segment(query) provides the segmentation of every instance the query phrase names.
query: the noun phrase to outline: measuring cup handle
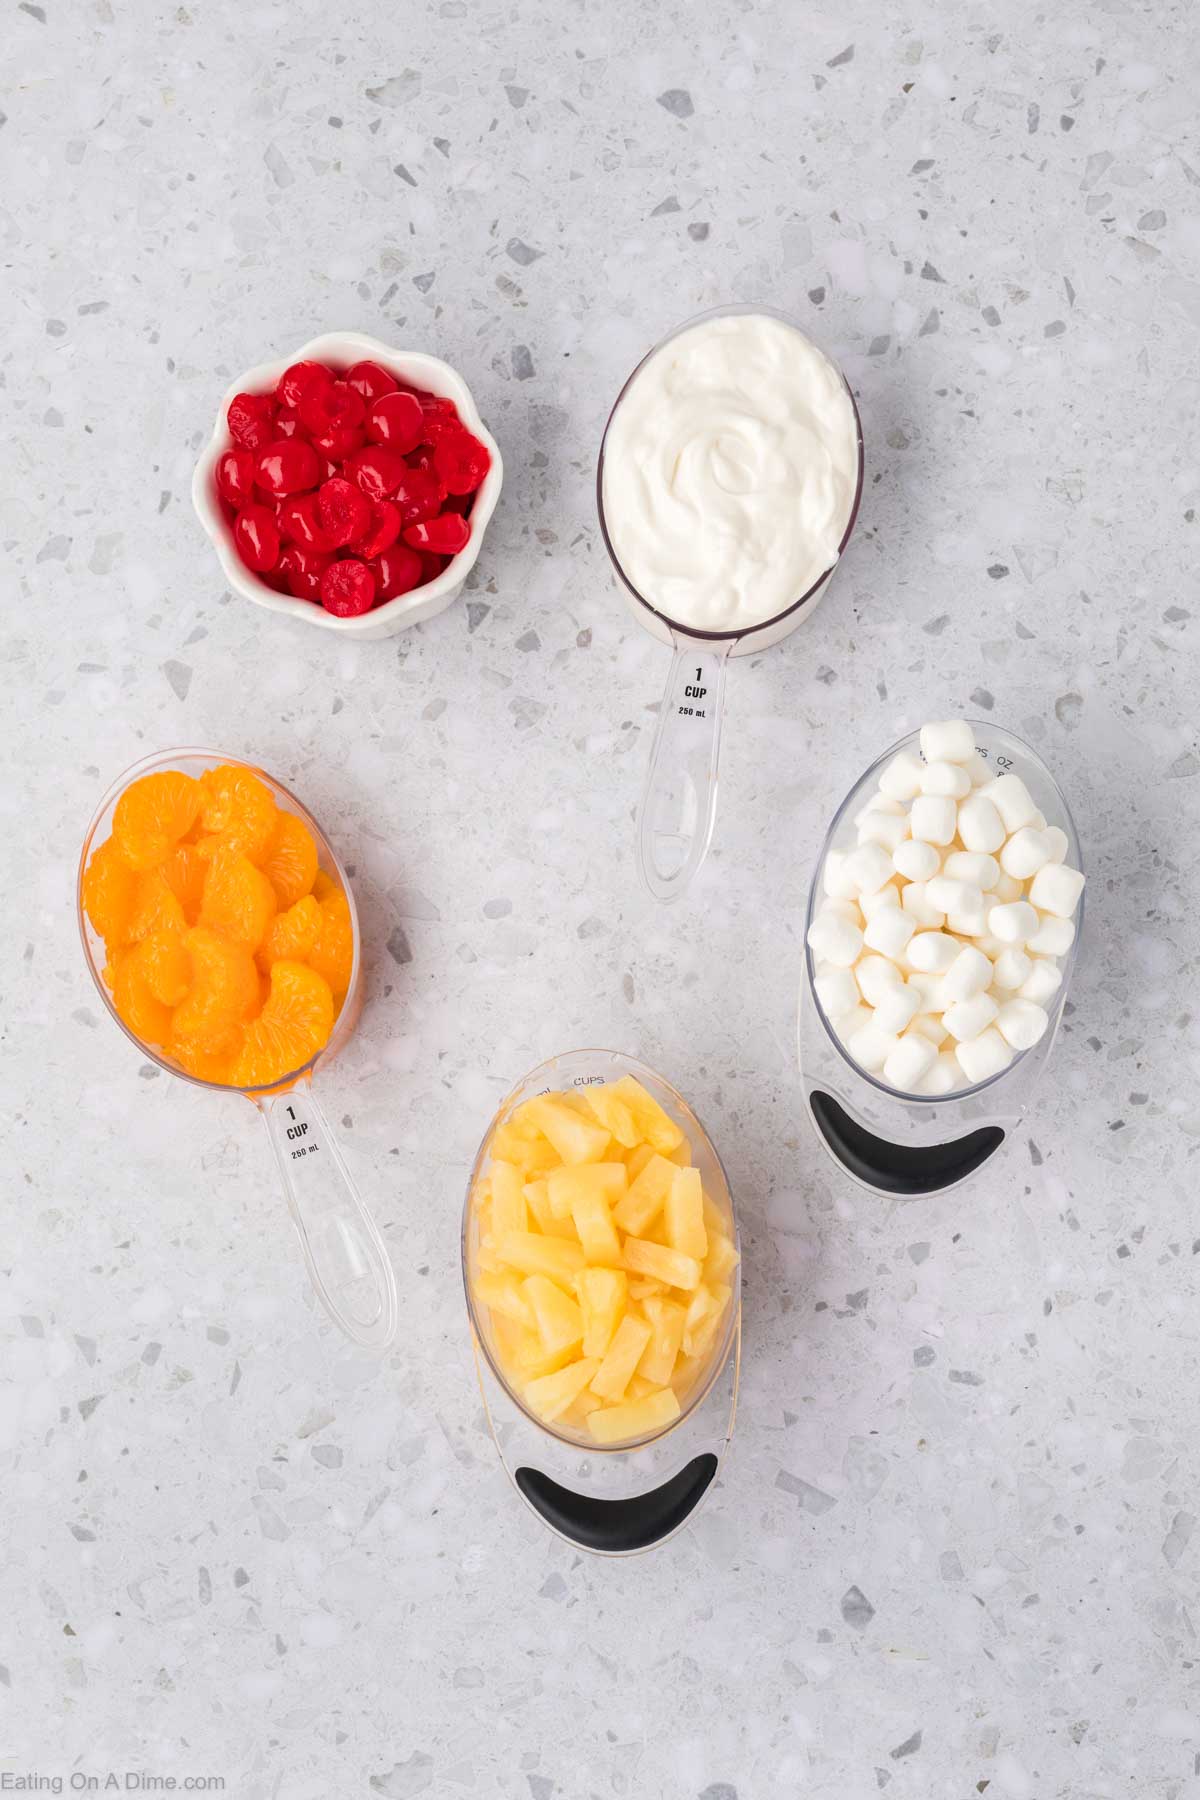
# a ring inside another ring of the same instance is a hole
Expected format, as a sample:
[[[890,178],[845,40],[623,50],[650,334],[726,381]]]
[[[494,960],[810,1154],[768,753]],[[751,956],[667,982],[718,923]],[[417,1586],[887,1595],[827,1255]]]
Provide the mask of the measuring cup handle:
[[[361,1348],[382,1353],[392,1342],[397,1324],[397,1297],[394,1273],[379,1231],[365,1208],[316,1099],[306,1086],[264,1098],[260,1103],[313,1286],[332,1321]]]
[[[638,822],[638,864],[643,883],[657,900],[670,903],[685,891],[707,854],[715,821],[720,740],[726,667],[733,640],[701,641],[676,632],[674,654],[656,730]]]

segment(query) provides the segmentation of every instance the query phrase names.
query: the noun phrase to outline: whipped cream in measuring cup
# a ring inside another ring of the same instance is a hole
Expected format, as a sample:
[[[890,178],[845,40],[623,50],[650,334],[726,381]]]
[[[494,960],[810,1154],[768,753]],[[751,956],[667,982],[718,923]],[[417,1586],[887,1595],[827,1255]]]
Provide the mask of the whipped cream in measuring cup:
[[[835,365],[797,329],[765,313],[742,313],[705,319],[668,340],[634,373],[610,420],[605,443],[601,498],[611,548],[628,582],[652,607],[680,626],[708,632],[740,631],[773,618],[802,597],[835,564],[855,500],[859,466],[858,427],[850,396]]]

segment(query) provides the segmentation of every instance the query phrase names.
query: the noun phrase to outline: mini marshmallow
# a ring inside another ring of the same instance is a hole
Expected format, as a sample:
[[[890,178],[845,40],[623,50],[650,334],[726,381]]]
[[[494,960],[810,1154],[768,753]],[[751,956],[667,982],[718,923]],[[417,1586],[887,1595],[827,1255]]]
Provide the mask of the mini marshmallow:
[[[957,807],[954,799],[947,796],[922,795],[914,799],[909,816],[912,838],[938,845],[949,845],[954,839],[957,821]]]
[[[829,913],[847,919],[852,923],[861,927],[863,916],[859,907],[855,901],[844,899],[833,899],[824,897],[817,910],[818,916]]]
[[[896,846],[893,852],[893,866],[907,882],[925,882],[938,873],[941,863],[939,852],[932,844],[919,840],[907,838]]]
[[[846,1046],[854,1060],[867,1072],[874,1073],[882,1069],[885,1060],[898,1041],[898,1036],[883,1032],[872,1018],[867,1024],[852,1034],[846,1041]]]
[[[858,984],[851,969],[830,964],[822,964],[814,978],[813,986],[824,1012],[831,1019],[837,1019],[851,1012],[859,1005],[862,998]]]
[[[1000,865],[993,856],[977,852],[965,851],[951,851],[946,855],[941,872],[949,878],[963,882],[985,891],[989,890],[1000,874]]]
[[[847,857],[844,869],[845,880],[852,883],[857,895],[868,895],[875,892],[892,878],[893,870],[890,854],[878,843],[867,843],[860,846]]]
[[[929,904],[947,913],[954,911],[975,911],[982,905],[982,891],[977,887],[944,874],[936,877],[925,885]]]
[[[952,1052],[940,1052],[918,1086],[919,1093],[936,1097],[945,1095],[964,1085],[965,1077],[956,1055]]]
[[[888,882],[874,894],[862,896],[861,911],[864,919],[868,921],[875,916],[877,912],[886,907],[900,907],[901,897],[899,888],[894,882]]]
[[[833,1031],[842,1043],[848,1045],[849,1039],[871,1023],[873,1015],[871,1007],[860,1004],[851,1012],[831,1021]]]
[[[949,761],[936,761],[926,764],[922,780],[922,793],[926,795],[948,796],[957,800],[965,797],[970,791],[970,781],[966,769]]]
[[[1035,955],[1056,957],[1067,953],[1074,941],[1076,928],[1073,920],[1058,917],[1048,912],[1042,912],[1037,930],[1027,941],[1026,948]]]
[[[960,954],[960,946],[955,939],[939,931],[926,931],[914,935],[907,947],[907,958],[913,969],[927,973],[943,974],[950,968]]]
[[[1012,1061],[1012,1054],[1005,1040],[995,1028],[989,1028],[972,1040],[959,1043],[956,1052],[957,1059],[970,1084],[976,1084],[1000,1072]]]
[[[957,830],[964,847],[970,851],[990,854],[1000,849],[1007,835],[1001,815],[984,790],[974,791],[958,807]]]
[[[946,1003],[943,978],[937,974],[920,971],[914,971],[909,977],[906,985],[921,997],[921,1014],[935,1014],[940,1016],[944,1009]]]
[[[1062,983],[1062,975],[1053,959],[1048,957],[1032,957],[1030,974],[1018,989],[1018,997],[1044,1007],[1055,995]]]
[[[822,886],[826,895],[835,899],[856,897],[857,889],[845,874],[845,866],[848,859],[846,853],[831,849],[826,855],[822,876]]]
[[[857,983],[863,997],[871,1007],[875,1007],[889,990],[903,984],[903,978],[893,962],[884,956],[868,954],[857,963],[854,972]]]
[[[1009,946],[1001,952],[994,963],[993,976],[993,986],[1008,991],[1018,990],[1033,972],[1033,960],[1021,949]]]
[[[1014,833],[1003,847],[1000,854],[1000,861],[1003,871],[1009,876],[1019,880],[1029,879],[1045,864],[1051,861],[1052,846],[1045,833],[1032,826],[1025,826]]]
[[[926,1038],[937,1049],[944,1043],[948,1035],[940,1018],[926,1012],[920,1012],[912,1021],[907,1034],[918,1033]]]
[[[992,907],[987,916],[988,928],[992,935],[1008,945],[1023,946],[1036,931],[1039,923],[1037,911],[1029,902],[1020,900]]]
[[[909,836],[909,822],[906,815],[875,812],[868,814],[858,827],[857,838],[859,845],[871,842],[880,844],[891,853]]]
[[[945,1004],[950,1008],[956,1003],[963,1002],[988,988],[992,979],[992,965],[989,959],[974,946],[963,946],[943,976],[942,989]]]
[[[1060,918],[1070,919],[1074,912],[1085,883],[1085,878],[1082,873],[1063,864],[1048,863],[1038,870],[1030,885],[1029,900],[1040,911],[1050,913]]]
[[[1044,829],[1044,835],[1050,845],[1050,863],[1060,864],[1065,861],[1069,847],[1069,842],[1066,832],[1057,826],[1047,825]]]
[[[1047,821],[1044,814],[1038,809],[1029,823],[1038,830],[1044,831],[1047,827]]]
[[[940,760],[955,764],[967,764],[975,753],[974,737],[970,726],[964,719],[927,723],[920,729],[920,742],[922,753],[929,764]]]
[[[928,928],[938,928],[944,924],[945,916],[943,911],[932,905],[928,897],[928,884],[921,881],[911,881],[903,889],[901,895],[902,909],[911,916],[916,924]]]
[[[972,889],[965,904],[954,908],[947,914],[947,929],[961,936],[978,937],[986,934],[988,910],[983,895]]]
[[[1007,833],[1014,833],[1024,826],[1032,824],[1038,813],[1037,806],[1021,778],[1011,771],[997,777],[981,793],[991,801],[1001,818]]]
[[[1022,882],[1007,874],[1000,872],[991,886],[990,892],[994,895],[994,904],[1009,903],[1022,897],[1024,889]]]
[[[881,1032],[898,1034],[905,1029],[917,1015],[921,1008],[920,996],[905,985],[899,985],[884,994],[875,1010],[874,1023]]]
[[[862,931],[848,920],[836,914],[822,913],[814,920],[807,933],[807,943],[819,961],[847,968],[854,964],[860,954],[864,940]]]
[[[937,1060],[937,1052],[934,1045],[918,1034],[905,1034],[888,1054],[883,1065],[882,1073],[885,1081],[903,1092],[912,1092]]]
[[[862,940],[868,947],[894,959],[899,957],[915,930],[915,920],[901,908],[889,906],[878,912],[868,923],[862,935]]]
[[[873,813],[889,814],[893,816],[906,816],[906,809],[902,803],[878,792],[873,794],[855,816],[854,821],[856,825],[860,825]]]
[[[1009,1045],[1015,1050],[1022,1051],[1033,1047],[1045,1033],[1049,1023],[1048,1016],[1043,1007],[1028,999],[1016,998],[1007,1002],[1000,1008],[995,1021],[996,1027]]]
[[[999,1010],[996,1002],[988,992],[980,991],[948,1007],[943,1016],[943,1023],[947,1031],[960,1042],[969,1042],[978,1037],[994,1023]]]
[[[921,791],[923,764],[909,752],[900,752],[888,765],[879,778],[879,789],[885,796],[900,801],[913,800]]]
[[[976,789],[987,785],[993,778],[994,772],[984,756],[977,749],[971,758],[966,761],[965,766],[972,789]]]
[[[985,931],[975,936],[974,941],[976,946],[993,961],[1003,953],[1009,947],[1001,940],[992,936],[989,932]],[[984,896],[986,908],[990,911],[991,896]]]

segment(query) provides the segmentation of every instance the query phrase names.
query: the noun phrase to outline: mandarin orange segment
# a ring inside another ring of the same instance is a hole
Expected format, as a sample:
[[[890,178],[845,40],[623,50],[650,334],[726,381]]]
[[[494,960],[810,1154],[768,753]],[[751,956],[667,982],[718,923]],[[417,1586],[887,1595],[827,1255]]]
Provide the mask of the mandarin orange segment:
[[[345,894],[337,888],[321,904],[321,924],[315,941],[308,955],[309,965],[324,978],[336,998],[343,996],[348,988],[353,965],[353,928],[349,906]]]
[[[166,770],[144,776],[130,785],[122,794],[114,809],[112,837],[125,860],[133,869],[144,870],[159,864],[191,828],[199,812],[202,797],[200,786],[192,777],[177,771]]]
[[[164,878],[161,867],[142,872],[137,876],[133,908],[128,929],[128,938],[134,942],[139,942],[153,933],[167,931],[181,937],[188,925],[181,903]]]
[[[192,1040],[203,1048],[220,1048],[230,1031],[259,1008],[258,970],[246,945],[233,942],[202,926],[189,930],[184,940],[191,960],[191,984],[183,1001],[175,1008],[172,1023],[172,1038]]]
[[[296,815],[280,809],[277,816],[276,824],[261,867],[274,888],[281,910],[291,907],[310,892],[317,872],[318,860],[317,848],[311,833]]]
[[[137,876],[120,852],[111,836],[94,851],[88,862],[82,882],[82,899],[87,916],[93,928],[111,948],[126,942],[133,907]]]
[[[269,971],[274,962],[282,959],[302,961],[307,959],[316,941],[322,922],[322,909],[312,895],[306,895],[286,911],[279,912],[272,921],[257,955],[259,966],[264,972]]]
[[[164,860],[160,870],[162,877],[180,902],[187,925],[192,926],[198,923],[208,865],[199,855],[196,846],[183,842]]]
[[[334,1013],[333,997],[326,981],[311,968],[299,962],[280,960],[272,966],[270,995],[258,1019],[247,1025],[242,1048],[232,1067],[231,1079],[234,1086],[254,1088],[274,1085],[301,1069],[327,1042],[332,1029]]]
[[[242,1046],[244,1027],[238,1026],[221,1035],[216,1042],[215,1047],[207,1047],[192,1040],[172,1035],[167,1046],[170,1053],[186,1072],[200,1079],[224,1085],[232,1085],[232,1069],[234,1061]]]
[[[276,912],[275,892],[266,876],[244,854],[222,850],[210,863],[204,884],[200,921],[203,926],[254,951],[262,942]]]
[[[155,999],[169,1008],[177,1007],[188,994],[192,977],[191,959],[181,933],[170,930],[158,930],[146,936],[138,946],[139,965],[150,993]]]
[[[132,1034],[144,1043],[156,1046],[165,1046],[171,1030],[171,1009],[156,997],[151,990],[142,946],[138,945],[120,954],[115,964],[113,982],[113,1002],[119,1016]]]
[[[199,854],[207,859],[221,850],[239,851],[257,864],[262,862],[276,825],[277,811],[271,792],[259,778],[249,770],[235,765],[221,765],[203,773],[199,782],[202,800],[199,814],[207,836],[198,845]]]
[[[331,894],[340,891],[336,882],[325,870],[318,868],[313,881],[311,891],[315,899],[319,902],[324,902]]]

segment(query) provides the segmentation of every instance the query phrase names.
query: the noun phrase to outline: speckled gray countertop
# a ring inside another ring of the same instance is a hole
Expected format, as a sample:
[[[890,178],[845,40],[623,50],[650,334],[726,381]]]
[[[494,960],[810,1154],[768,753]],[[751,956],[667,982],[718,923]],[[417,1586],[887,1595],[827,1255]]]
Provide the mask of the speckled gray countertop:
[[[1181,1800],[1199,1793],[1197,1334],[1197,533],[1200,289],[1199,20],[1181,0],[960,6],[543,4],[319,5],[30,0],[6,8],[2,216],[6,729],[13,757],[3,817],[5,1162],[0,1267],[0,1769],[220,1777],[235,1800],[440,1796],[892,1799]],[[496,1098],[541,1056],[591,1040],[639,1052],[695,1098],[732,1171],[746,1247],[746,1347],[739,1429],[720,1489],[695,1526],[655,1557],[610,1565],[575,1556],[532,1521],[505,1485],[480,1416],[459,1292],[456,1229],[465,1169]],[[859,768],[908,727],[964,711],[1001,720],[1036,743],[1072,799],[1091,871],[1088,933],[1066,1029],[1020,1141],[960,1196],[891,1207],[834,1176],[803,1118],[792,1044],[802,898],[825,820]],[[316,1313],[252,1108],[158,1077],[104,1017],[79,954],[71,894],[80,833],[103,787],[140,754],[186,741],[251,755],[300,790],[354,867],[370,962],[365,1017],[323,1090],[399,1272],[403,1337],[385,1367],[356,1359]],[[782,647],[732,668],[717,843],[695,894],[668,914],[635,886],[631,826],[667,655],[628,619],[609,576],[592,505],[595,450],[610,400],[636,358],[679,318],[732,297],[793,311],[843,361],[862,406],[870,468],[860,531],[820,614]],[[189,508],[189,473],[224,385],[246,366],[339,325],[440,353],[464,371],[507,457],[507,486],[468,595],[440,620],[355,649],[232,599]]]

